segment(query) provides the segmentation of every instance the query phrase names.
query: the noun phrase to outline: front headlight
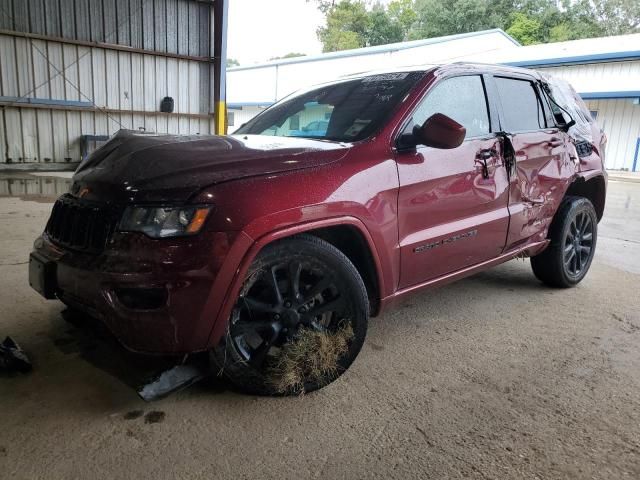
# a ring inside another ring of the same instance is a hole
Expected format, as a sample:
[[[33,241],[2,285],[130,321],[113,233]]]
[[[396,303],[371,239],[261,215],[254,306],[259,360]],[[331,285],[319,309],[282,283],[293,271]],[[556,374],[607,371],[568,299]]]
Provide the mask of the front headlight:
[[[198,233],[204,224],[211,208],[199,206],[188,206],[186,207],[128,207],[125,211],[118,227],[119,231],[141,232],[153,238],[158,238],[191,235]]]

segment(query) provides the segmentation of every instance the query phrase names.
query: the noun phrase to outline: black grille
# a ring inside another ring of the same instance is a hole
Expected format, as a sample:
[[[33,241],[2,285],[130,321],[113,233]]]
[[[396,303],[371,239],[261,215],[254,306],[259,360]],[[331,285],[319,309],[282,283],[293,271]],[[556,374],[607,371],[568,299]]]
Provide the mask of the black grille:
[[[60,197],[55,203],[45,230],[49,238],[55,243],[72,249],[93,252],[98,252],[103,250],[109,237],[114,231],[118,218],[117,211],[104,205],[86,202],[77,199],[67,194]]]

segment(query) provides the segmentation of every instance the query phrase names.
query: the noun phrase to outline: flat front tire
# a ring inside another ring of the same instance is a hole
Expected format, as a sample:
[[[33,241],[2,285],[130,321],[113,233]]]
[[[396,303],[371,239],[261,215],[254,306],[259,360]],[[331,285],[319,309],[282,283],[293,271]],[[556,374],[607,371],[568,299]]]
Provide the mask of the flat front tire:
[[[212,350],[211,357],[217,371],[243,392],[264,395],[285,395],[305,393],[321,388],[342,375],[354,361],[364,342],[368,324],[369,306],[365,285],[356,268],[342,252],[326,241],[309,235],[301,235],[272,243],[264,248],[253,262],[246,276],[239,296],[233,309],[226,334],[219,344]]]

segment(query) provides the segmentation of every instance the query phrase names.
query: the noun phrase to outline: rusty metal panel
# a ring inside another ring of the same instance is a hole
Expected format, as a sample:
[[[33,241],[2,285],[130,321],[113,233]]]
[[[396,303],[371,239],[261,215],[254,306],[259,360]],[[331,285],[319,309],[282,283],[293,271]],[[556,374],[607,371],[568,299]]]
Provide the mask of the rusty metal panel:
[[[54,157],[53,132],[52,115],[50,110],[37,110],[38,139],[39,161],[42,162],[49,162],[53,161]]]
[[[189,55],[189,3],[184,0],[179,0],[177,4],[177,26],[178,48],[178,53],[184,55]]]
[[[67,126],[67,153],[65,158],[70,159],[77,162],[80,158],[80,138],[82,134],[80,118],[81,112],[77,111],[66,112]]]
[[[157,117],[154,115],[145,115],[144,118],[144,123],[145,131],[150,132],[157,132]]]
[[[187,2],[188,8],[188,32],[187,30],[188,41],[189,55],[199,55],[200,47],[199,43],[200,43],[199,35],[200,31],[199,18],[199,5],[195,2]]]
[[[95,121],[94,123],[95,113],[93,112],[80,112],[80,119],[81,135],[92,135],[99,134],[95,132]]]
[[[142,10],[142,0],[129,0],[130,6],[129,26],[130,34],[130,43],[129,45],[135,48],[143,48],[143,32],[144,28],[143,23],[144,12]]]
[[[143,74],[144,80],[142,93],[144,97],[143,104],[141,110],[150,111],[155,111],[159,110],[159,95],[156,77],[156,67],[155,63],[157,59],[151,56],[145,55],[143,58]]]
[[[199,100],[199,108],[197,113],[206,114],[210,113],[212,111],[211,106],[211,93],[210,89],[211,69],[210,65],[204,64],[198,64],[199,76],[199,90],[198,94]]]
[[[89,4],[89,0],[75,0],[75,10],[76,32],[76,39],[81,40],[90,40],[90,21]],[[95,15],[98,15],[97,11]]]
[[[109,134],[108,125],[108,119],[107,115],[101,112],[99,113],[96,112],[94,115],[94,120],[95,130],[96,134],[101,134],[107,135]]]
[[[78,87],[79,79],[78,81],[77,47],[73,45],[63,45],[64,76],[65,98],[67,100],[87,100],[81,96]]]
[[[179,78],[178,59],[168,58],[166,60],[166,95],[174,98],[174,111],[177,112],[179,111]]]
[[[178,134],[179,132],[179,125],[178,118],[175,116],[169,116],[167,120],[168,121],[167,126],[167,133],[174,134]]]
[[[38,150],[38,132],[36,115],[36,111],[32,109],[21,109],[22,134],[23,154],[22,162],[37,162],[39,157]]]
[[[199,11],[199,49],[198,56],[210,57],[212,56],[211,34],[211,17],[212,11],[210,5],[200,4],[198,5]]]
[[[18,96],[18,82],[16,68],[16,58],[15,39],[8,36],[0,35],[0,65],[3,65],[0,69],[0,84],[2,87],[2,95],[7,96]]]
[[[180,116],[178,122],[178,133],[181,134],[189,134],[189,119],[188,117]]]
[[[166,0],[166,29],[167,51],[171,53],[178,53],[178,0]]]
[[[9,29],[7,30],[13,29],[13,19],[12,21],[13,11],[12,0],[0,0],[0,10],[3,14],[0,14],[0,28],[5,29]]]
[[[126,45],[130,45],[130,23],[129,18],[130,14],[129,5],[129,0],[116,0],[116,14],[117,42],[115,43]]]
[[[107,80],[105,84],[106,88],[106,104],[107,108],[120,109],[120,86],[117,80],[119,79],[118,72],[118,63],[119,52],[109,51],[104,51],[103,53],[105,57],[105,73],[108,72],[109,80]]]
[[[65,99],[65,83],[63,77],[57,72],[63,70],[63,56],[62,47],[59,43],[49,42],[48,53],[49,71],[51,98],[56,99]]]
[[[158,116],[156,119],[156,132],[159,133],[168,133],[168,116],[162,115],[163,116]]]
[[[159,57],[155,59],[155,87],[154,89],[157,97],[158,103],[161,98],[166,96],[170,96],[167,87],[167,59],[165,58]],[[159,108],[159,103],[153,105],[157,111]]]
[[[4,109],[0,109],[0,164],[6,162],[7,154],[6,145],[5,128],[4,113]]]
[[[175,111],[181,113],[189,113],[189,71],[188,62],[184,60],[178,60],[178,102]]]
[[[116,0],[102,0],[103,24],[103,40],[108,43],[118,43],[117,13]]]
[[[199,113],[200,96],[199,95],[199,80],[200,80],[198,64],[194,62],[189,62],[188,65],[188,93],[187,91],[189,102],[188,113]]]
[[[13,18],[13,29],[18,31],[25,32],[29,32],[29,24],[28,3],[23,0],[14,0],[13,5],[13,10],[12,14]]]
[[[31,96],[39,98],[50,98],[49,73],[49,65],[46,57],[39,52],[47,52],[47,47],[46,42],[37,40],[31,40],[33,65],[34,85],[34,90]]]
[[[145,119],[144,115],[134,114],[130,117],[132,118],[131,122],[131,128],[135,130],[142,131],[144,131],[145,127]]]
[[[77,85],[82,94],[80,99],[94,101],[95,97],[93,90],[93,83],[92,79],[93,77],[91,53],[91,49],[87,47],[79,47],[77,49],[77,61],[78,81]]]
[[[62,31],[61,27],[60,6],[57,0],[51,1],[45,1],[45,29],[47,35],[57,36],[61,36]]]
[[[154,49],[163,52],[167,52],[167,31],[166,27],[167,17],[167,11],[166,0],[153,0],[154,24]]]
[[[107,85],[114,82],[107,82],[106,69],[105,71],[106,65],[105,51],[100,49],[92,49],[91,56],[90,54],[92,69],[91,75],[93,98],[95,105],[102,107],[107,106]]]
[[[104,17],[103,10],[103,3],[109,3],[102,0],[89,0],[89,16],[88,14],[90,25],[90,41],[103,42],[104,40],[104,26],[103,21]]]
[[[29,15],[30,31],[33,33],[46,34],[45,19],[45,11],[44,0],[29,0]]]
[[[22,141],[22,127],[19,108],[4,108],[5,118],[5,122],[7,153],[7,163],[18,163],[23,156]]]
[[[68,141],[66,121],[66,112],[52,110],[52,120],[54,127],[52,130],[53,134],[54,157],[54,161],[60,162],[67,158],[67,145]]]
[[[74,0],[60,0],[60,7],[61,29],[62,36],[68,38],[76,38],[76,32],[74,18],[75,18],[74,11]]]
[[[131,109],[138,111],[144,110],[145,95],[144,90],[143,56],[139,54],[131,54]]]
[[[154,50],[155,48],[154,16],[154,6],[152,0],[146,0],[145,5],[142,11],[142,35],[143,35],[141,47],[148,50]]]
[[[31,58],[31,46],[28,39],[21,38],[16,38],[15,40],[16,56],[17,60],[18,96],[28,95],[32,96],[34,84],[33,83],[33,66]]]
[[[118,52],[119,88],[120,86],[119,99],[119,109],[124,110],[131,110],[132,106],[131,99],[132,82],[131,67],[131,54],[122,52]]]

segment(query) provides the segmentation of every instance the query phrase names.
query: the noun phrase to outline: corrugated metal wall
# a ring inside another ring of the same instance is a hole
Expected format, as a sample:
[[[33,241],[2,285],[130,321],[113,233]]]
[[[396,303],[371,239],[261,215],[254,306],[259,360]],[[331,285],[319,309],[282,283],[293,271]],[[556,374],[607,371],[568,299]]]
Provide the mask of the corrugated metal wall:
[[[54,167],[80,161],[81,135],[110,135],[121,128],[137,129],[165,133],[207,134],[212,132],[212,3],[202,0],[0,0],[0,163],[0,168],[21,168]],[[174,97],[175,107],[173,114],[159,113],[160,103],[164,96]]]
[[[296,58],[271,62],[258,66],[229,68],[227,75],[227,95],[229,103],[274,102],[303,87],[335,79],[339,77],[360,72],[393,67],[457,61],[467,56],[502,49],[518,49],[514,42],[498,31],[486,31],[473,36],[464,35],[431,39],[434,43],[422,44],[410,42],[406,45],[416,45],[409,48],[397,49],[390,51],[377,51],[377,47],[317,56],[308,59]]]
[[[597,121],[606,133],[608,141],[606,149],[606,165],[608,169],[633,171],[635,157],[639,154],[636,150],[640,136],[640,105],[632,99],[603,99],[585,101],[590,110],[597,112]],[[636,169],[640,168],[640,159],[637,160]]]
[[[640,136],[640,106],[637,99],[625,98],[617,99],[586,100],[589,109],[598,112],[597,121],[604,130],[608,139],[606,155],[606,168],[616,170],[633,170],[637,143]],[[540,68],[540,72],[547,72],[569,81],[578,92],[587,95],[597,92],[610,92],[611,96],[618,92],[636,92],[640,90],[640,60],[611,62],[579,65],[569,65],[546,68]]]

